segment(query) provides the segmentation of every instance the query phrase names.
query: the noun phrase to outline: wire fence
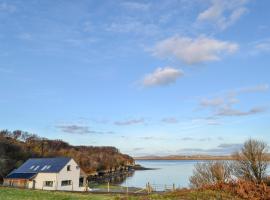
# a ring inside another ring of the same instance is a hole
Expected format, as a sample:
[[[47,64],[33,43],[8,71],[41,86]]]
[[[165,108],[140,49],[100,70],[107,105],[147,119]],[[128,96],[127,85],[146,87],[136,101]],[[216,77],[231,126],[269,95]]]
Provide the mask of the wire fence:
[[[149,183],[149,182],[144,185],[146,186],[142,188],[129,186],[127,183],[125,186],[115,185],[111,184],[108,182],[107,184],[102,186],[103,187],[94,187],[90,188],[90,191],[96,193],[131,193],[136,194],[145,193],[149,194],[154,193],[158,193],[165,192],[174,191],[177,189],[175,185],[176,184],[155,184]]]
[[[174,191],[176,189],[174,184],[169,185],[167,184],[150,184],[149,182],[149,186],[147,187],[149,187],[154,191]]]

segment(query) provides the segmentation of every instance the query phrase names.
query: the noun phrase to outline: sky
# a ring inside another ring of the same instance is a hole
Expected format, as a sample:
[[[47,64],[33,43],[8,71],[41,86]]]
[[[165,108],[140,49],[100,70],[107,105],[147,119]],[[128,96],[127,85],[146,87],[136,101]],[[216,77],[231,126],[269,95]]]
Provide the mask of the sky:
[[[270,144],[269,130],[270,82],[270,0],[150,0],[146,1],[140,0],[77,0],[49,0],[45,1],[31,0],[0,0],[0,129],[19,130],[28,131],[50,139],[61,139],[75,145],[116,146],[121,152],[136,156],[151,155],[206,154],[220,155],[229,154],[239,149],[245,140],[252,138],[262,140]]]

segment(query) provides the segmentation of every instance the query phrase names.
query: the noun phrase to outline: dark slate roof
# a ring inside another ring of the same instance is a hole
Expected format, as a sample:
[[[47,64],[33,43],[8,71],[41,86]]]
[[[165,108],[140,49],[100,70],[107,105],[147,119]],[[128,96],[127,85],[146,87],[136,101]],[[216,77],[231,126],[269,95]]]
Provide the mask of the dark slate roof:
[[[39,172],[48,173],[56,173],[60,171],[71,159],[72,158],[64,157],[59,157],[57,158],[35,158],[29,159],[22,165],[17,169],[11,172],[9,175],[11,175],[15,173],[41,173]]]
[[[37,173],[13,173],[11,174],[10,174],[5,178],[10,179],[30,179],[34,177]]]

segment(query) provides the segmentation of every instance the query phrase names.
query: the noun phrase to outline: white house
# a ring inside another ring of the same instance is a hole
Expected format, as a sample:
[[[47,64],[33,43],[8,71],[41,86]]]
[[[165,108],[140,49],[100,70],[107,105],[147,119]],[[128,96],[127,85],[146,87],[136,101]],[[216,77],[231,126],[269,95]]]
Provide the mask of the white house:
[[[4,178],[4,185],[8,186],[21,187],[33,189],[52,190],[80,191],[85,191],[87,187],[85,174],[75,161],[71,158],[63,157],[58,158],[37,158],[29,159],[22,165],[17,169],[14,170]]]

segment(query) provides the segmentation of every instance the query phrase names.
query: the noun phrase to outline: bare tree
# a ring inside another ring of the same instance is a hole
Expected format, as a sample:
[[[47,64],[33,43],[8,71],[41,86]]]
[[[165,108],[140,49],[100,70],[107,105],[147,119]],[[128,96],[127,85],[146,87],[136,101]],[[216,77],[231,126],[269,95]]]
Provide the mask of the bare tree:
[[[240,152],[236,153],[235,156],[236,160],[234,168],[235,173],[237,177],[243,179],[259,183],[263,182],[267,176],[266,172],[267,172],[268,163],[267,154],[268,149],[266,143],[258,140],[250,139],[244,143],[244,145],[240,151]]]
[[[189,180],[192,187],[197,188],[207,185],[210,185],[222,182],[226,182],[230,180],[231,178],[231,168],[229,163],[224,161],[210,161],[202,163],[197,163],[193,172],[193,176],[191,176]]]

